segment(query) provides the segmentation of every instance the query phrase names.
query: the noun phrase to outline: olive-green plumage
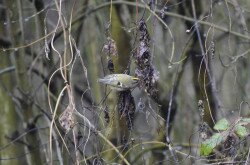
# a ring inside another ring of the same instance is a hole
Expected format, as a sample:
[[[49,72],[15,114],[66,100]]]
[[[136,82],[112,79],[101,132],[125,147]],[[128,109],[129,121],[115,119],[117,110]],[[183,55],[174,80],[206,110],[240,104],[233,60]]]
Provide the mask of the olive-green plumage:
[[[136,87],[138,83],[139,79],[139,78],[125,74],[112,74],[99,79],[98,82],[108,85],[113,89],[117,90],[118,91],[123,91],[131,89]]]

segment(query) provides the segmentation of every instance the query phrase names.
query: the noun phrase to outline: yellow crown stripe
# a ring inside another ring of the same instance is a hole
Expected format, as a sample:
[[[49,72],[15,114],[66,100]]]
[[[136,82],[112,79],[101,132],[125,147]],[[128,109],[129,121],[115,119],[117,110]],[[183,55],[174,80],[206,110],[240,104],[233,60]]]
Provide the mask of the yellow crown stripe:
[[[140,79],[136,77],[132,77],[132,80],[138,80]]]

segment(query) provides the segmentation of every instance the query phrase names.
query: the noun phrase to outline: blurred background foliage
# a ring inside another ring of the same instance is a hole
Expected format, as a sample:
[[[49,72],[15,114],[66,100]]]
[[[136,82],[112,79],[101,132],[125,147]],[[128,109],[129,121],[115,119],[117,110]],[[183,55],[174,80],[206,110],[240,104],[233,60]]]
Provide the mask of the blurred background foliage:
[[[31,164],[193,164],[228,163],[249,164],[249,136],[239,138],[230,130],[222,143],[218,144],[210,156],[201,156],[200,151],[200,144],[217,132],[212,128],[219,119],[225,118],[233,124],[241,117],[250,118],[250,61],[249,57],[250,25],[250,1],[244,0],[144,0],[33,0],[0,0],[1,21],[0,36],[0,108],[1,112],[0,123],[0,165]],[[152,75],[142,75],[145,79],[149,79],[152,86],[148,89],[145,84],[126,93],[114,91],[97,81],[101,77],[114,73],[124,73],[136,76],[135,70],[139,67],[138,54],[146,47],[148,66],[153,69]],[[115,52],[105,52],[105,46],[114,48]],[[145,30],[140,29],[140,23],[145,23]],[[225,150],[229,144],[231,153]],[[129,113],[125,110],[128,103]],[[140,38],[147,36],[146,41]],[[132,99],[126,103],[126,98]]]

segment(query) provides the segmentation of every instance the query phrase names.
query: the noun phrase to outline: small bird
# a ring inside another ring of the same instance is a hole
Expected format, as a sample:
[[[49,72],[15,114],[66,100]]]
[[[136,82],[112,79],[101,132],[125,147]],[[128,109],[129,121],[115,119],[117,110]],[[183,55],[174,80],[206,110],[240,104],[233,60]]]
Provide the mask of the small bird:
[[[138,84],[139,80],[139,78],[125,74],[110,74],[112,75],[108,75],[103,78],[101,78],[97,81],[99,82],[110,86],[112,90],[113,89],[119,91],[123,91],[135,88]]]

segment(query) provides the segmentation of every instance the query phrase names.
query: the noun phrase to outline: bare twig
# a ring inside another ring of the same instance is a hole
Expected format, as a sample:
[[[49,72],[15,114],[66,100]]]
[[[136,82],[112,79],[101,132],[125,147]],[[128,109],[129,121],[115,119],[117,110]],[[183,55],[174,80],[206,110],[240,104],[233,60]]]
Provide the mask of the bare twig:
[[[0,70],[0,75],[10,72],[15,70],[15,66],[11,66]]]

